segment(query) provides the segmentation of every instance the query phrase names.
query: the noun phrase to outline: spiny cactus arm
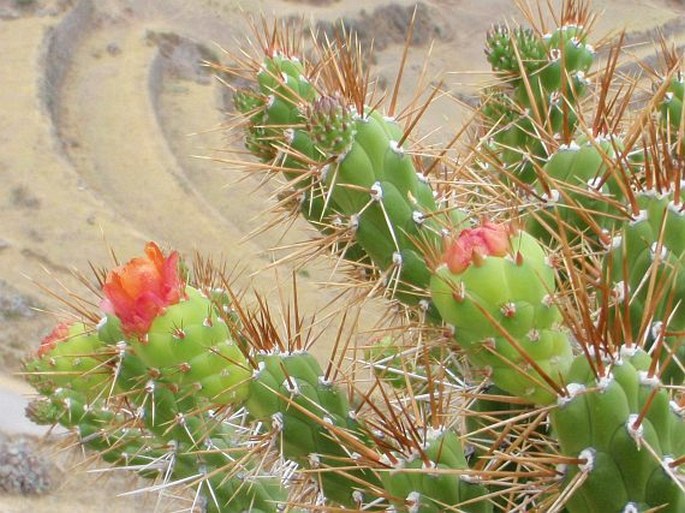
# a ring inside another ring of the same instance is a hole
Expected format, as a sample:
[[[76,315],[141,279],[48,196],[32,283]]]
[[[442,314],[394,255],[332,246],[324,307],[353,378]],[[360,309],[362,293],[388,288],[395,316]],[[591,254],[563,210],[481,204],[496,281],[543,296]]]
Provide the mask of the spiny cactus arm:
[[[570,460],[564,467],[563,487],[573,487],[575,492],[565,505],[569,513],[645,511],[654,508],[671,513],[681,511],[685,506],[685,486],[683,482],[683,462],[685,431],[685,421],[682,408],[669,399],[668,392],[650,369],[653,359],[636,347],[625,346],[620,353],[607,359],[608,366],[594,368],[586,357],[577,357],[567,377],[569,396],[560,399],[556,408],[551,411],[550,417],[554,431],[558,437],[561,453]]]
[[[585,77],[593,63],[595,50],[587,41],[589,28],[592,24],[592,16],[588,11],[576,8],[575,2],[567,2],[558,17],[559,26],[550,33],[542,34],[542,30],[518,27],[496,26],[486,37],[486,54],[494,72],[502,81],[501,85],[489,88],[484,97],[482,111],[490,141],[489,148],[501,158],[507,180],[513,178],[515,183],[534,183],[538,174],[537,168],[545,164],[549,151],[548,146],[560,137],[567,142],[573,137],[576,129],[580,101],[587,89],[588,82]],[[530,22],[534,24],[531,14],[525,13]]]
[[[485,222],[482,226],[464,231],[449,244],[431,279],[431,292],[433,300],[445,321],[454,327],[454,338],[466,352],[471,362],[479,369],[488,370],[495,385],[513,395],[538,404],[549,404],[559,392],[558,377],[565,374],[571,363],[572,353],[570,341],[560,326],[561,316],[553,300],[555,289],[555,275],[541,246],[527,233],[501,225]]]
[[[261,147],[271,147],[273,156],[268,162],[276,169],[281,169],[293,187],[302,193],[302,209],[306,218],[315,224],[340,247],[339,240],[354,241],[367,257],[362,262],[366,271],[370,263],[383,277],[390,295],[410,304],[429,306],[426,290],[429,276],[423,257],[423,248],[438,245],[444,229],[459,230],[468,224],[462,214],[440,208],[426,179],[418,170],[406,144],[407,135],[394,119],[383,116],[379,108],[369,108],[360,92],[365,87],[353,87],[361,78],[356,67],[341,64],[359,58],[348,48],[336,48],[332,46],[321,50],[325,53],[318,65],[306,65],[283,52],[267,51],[260,71],[255,81],[257,89],[250,93],[240,92],[235,106],[247,117],[247,134],[256,126],[270,131],[261,139]],[[290,73],[295,68],[299,80],[312,82],[315,92],[311,96],[288,93],[293,77]],[[251,103],[242,100],[246,94],[268,98],[256,115]],[[333,85],[322,78],[328,73],[344,83]],[[269,81],[259,80],[264,73],[269,73]],[[320,71],[321,66],[335,69]],[[286,110],[290,116],[279,115]],[[338,241],[333,236],[336,231],[337,225]],[[319,219],[310,218],[313,212]]]
[[[394,504],[397,511],[415,511],[412,501],[420,497],[420,511],[439,511],[443,505],[457,506],[468,512],[492,511],[485,489],[458,477],[469,472],[460,442],[452,430],[445,430],[449,452],[422,446],[423,460],[452,474],[440,479],[450,490],[435,489],[433,477],[412,479],[400,485],[392,475],[405,473],[402,469],[391,469],[401,461],[412,467],[415,456],[392,452],[400,443],[389,438],[381,440],[357,416],[344,391],[330,381],[312,355],[288,342],[281,349],[274,340],[275,326],[249,325],[256,318],[236,303],[234,314],[220,311],[207,293],[178,280],[176,254],[166,257],[154,246],[148,245],[146,257],[135,259],[109,273],[104,285],[106,300],[102,303],[108,312],[95,331],[91,329],[69,339],[45,341],[38,362],[68,353],[84,344],[83,338],[109,356],[107,394],[96,395],[87,403],[83,394],[89,390],[74,361],[59,388],[33,410],[45,420],[54,420],[78,431],[81,443],[102,453],[109,462],[135,470],[145,477],[163,477],[163,482],[151,489],[192,482],[199,483],[198,493],[206,497],[208,511],[275,511],[289,502],[290,483],[273,475],[286,461],[308,470],[295,481],[311,482],[323,503],[351,508],[378,502]],[[41,374],[36,374],[46,396],[50,391]],[[240,350],[234,340],[242,340]],[[260,329],[270,336],[260,336]]]
[[[37,355],[26,364],[30,379],[50,402],[37,405],[33,412],[41,415],[43,421],[52,420],[76,431],[80,443],[102,453],[105,460],[163,482],[150,486],[151,491],[181,484],[197,484],[197,497],[205,497],[208,511],[277,511],[278,505],[287,502],[287,488],[278,477],[261,468],[251,456],[254,451],[245,439],[250,429],[240,427],[240,420],[226,419],[210,412],[210,405],[240,397],[240,386],[249,374],[243,354],[232,339],[216,305],[211,299],[181,282],[176,253],[166,258],[153,243],[146,246],[146,254],[111,272],[104,283],[106,316],[96,329],[79,323],[69,326],[60,325],[43,343]]]
[[[450,458],[442,458],[439,450],[429,454],[424,445],[402,450],[401,446],[406,443],[403,432],[390,427],[384,437],[370,428],[373,423],[348,402],[347,393],[330,380],[331,367],[324,373],[312,355],[287,341],[274,345],[273,340],[251,343],[257,350],[249,360],[254,369],[249,396],[241,405],[251,417],[273,433],[275,443],[283,456],[298,463],[317,482],[321,495],[328,503],[351,507],[359,507],[388,502],[398,511],[440,511],[444,505],[470,512],[491,511],[492,507],[485,489],[477,483],[468,482],[461,476],[470,475],[461,443],[450,428],[433,433],[435,438],[450,437]],[[451,474],[443,479],[449,492],[436,487],[434,478],[403,480],[404,472],[404,465],[413,462],[408,468],[414,468],[416,454],[423,454],[422,460]],[[375,415],[396,406],[389,403],[370,406]],[[250,324],[249,315],[240,311],[241,321],[236,328]],[[413,503],[421,496],[421,506]],[[245,332],[256,333],[251,327]],[[364,402],[369,403],[372,399],[365,397]],[[258,315],[263,322],[265,315]]]
[[[589,140],[584,136],[558,147],[542,167],[533,190],[533,206],[526,205],[527,231],[548,245],[589,243],[601,250],[608,241],[608,236],[622,220],[628,217],[631,173],[627,168],[624,149],[619,138],[615,136],[599,136]]]
[[[156,443],[153,436],[141,426],[137,428],[131,427],[133,419],[98,404],[87,403],[82,395],[70,389],[59,389],[52,394],[34,399],[27,408],[27,415],[33,422],[43,425],[59,425],[75,433],[79,445],[96,452],[105,461],[119,467],[124,467],[147,479],[157,479],[168,469],[169,449]]]
[[[200,482],[197,497],[204,496],[207,501],[207,511],[252,511],[254,507],[262,511],[276,511],[275,505],[286,502],[287,494],[278,476],[258,475],[247,461],[241,461],[242,455],[251,452],[239,443],[241,438],[230,424],[196,412],[199,406],[195,401],[179,400],[168,390],[154,386],[153,380],[148,380],[143,388],[136,386],[124,393],[125,383],[133,384],[146,376],[138,376],[139,370],[146,368],[129,355],[120,370],[120,382],[117,386],[119,395],[87,401],[82,393],[69,387],[57,389],[51,394],[33,402],[29,410],[31,419],[42,424],[59,424],[75,433],[79,444],[96,453],[106,462],[157,482],[150,486],[150,491],[173,487],[180,483]],[[133,398],[143,398],[141,403]]]
[[[610,319],[622,319],[629,340],[652,352],[659,346],[656,356],[660,359],[662,367],[660,377],[667,384],[682,386],[685,373],[685,338],[683,334],[685,319],[681,303],[685,293],[685,276],[682,271],[685,261],[685,214],[678,161],[663,153],[664,146],[658,141],[644,146],[645,162],[636,165],[639,172],[645,175],[645,180],[636,192],[630,192],[630,215],[617,225],[602,261],[602,269],[607,286],[603,293],[611,306]]]
[[[106,397],[109,392],[107,387],[111,385],[111,365],[115,357],[114,350],[106,346],[98,337],[94,329],[88,327],[84,322],[59,322],[44,339],[35,354],[23,363],[27,378],[33,387],[43,394],[49,395],[61,388],[67,387],[75,390],[89,400]]]
[[[392,503],[406,507],[401,510],[437,513],[454,509],[471,513],[486,513],[494,510],[492,502],[483,498],[487,495],[487,489],[479,483],[477,473],[470,471],[463,453],[461,442],[453,430],[429,429],[424,436],[423,446],[408,456],[394,455],[392,467],[380,475]]]
[[[511,29],[503,25],[495,25],[486,37],[485,53],[488,61],[494,71],[505,76],[519,76],[539,70],[547,60],[547,54],[543,38],[539,37],[532,29],[518,26]]]
[[[238,346],[226,322],[232,322],[230,316],[222,315],[208,295],[193,287],[179,283],[174,273],[166,279],[158,273],[172,257],[153,263],[139,258],[110,273],[105,284],[107,298],[105,306],[113,312],[100,325],[101,338],[116,343],[120,358],[116,371],[116,387],[129,403],[137,406],[136,412],[147,431],[153,435],[158,444],[173,448],[174,460],[184,464],[170,470],[171,477],[183,480],[195,479],[208,489],[217,512],[228,508],[274,510],[287,501],[287,493],[279,480],[265,469],[257,474],[248,442],[240,442],[250,430],[240,434],[234,426],[241,424],[240,418],[223,420],[209,414],[209,408],[237,411],[244,406],[252,406],[255,414],[247,414],[268,432],[275,417],[280,417],[287,443],[283,451],[284,458],[306,460],[310,453],[319,452],[349,458],[338,445],[331,442],[313,422],[306,437],[307,417],[278,398],[283,385],[284,371],[292,374],[286,384],[308,379],[318,385],[316,370],[319,366],[308,354],[299,359],[279,359],[257,356],[251,363]],[[174,298],[150,310],[140,306],[152,296]],[[319,394],[332,406],[337,405],[336,394],[325,389]],[[260,371],[251,365],[257,361],[271,365],[267,371]],[[276,409],[265,416],[263,412],[275,399]],[[312,392],[304,381],[297,387]],[[265,436],[259,428],[252,436]]]

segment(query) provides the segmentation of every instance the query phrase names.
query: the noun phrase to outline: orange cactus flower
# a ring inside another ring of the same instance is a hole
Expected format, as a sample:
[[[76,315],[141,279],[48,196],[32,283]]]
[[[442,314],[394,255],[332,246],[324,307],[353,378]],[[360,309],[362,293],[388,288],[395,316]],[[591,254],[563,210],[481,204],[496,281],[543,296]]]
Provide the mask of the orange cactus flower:
[[[72,323],[62,322],[56,325],[50,333],[42,340],[37,352],[38,357],[41,357],[53,350],[59,342],[65,341],[69,336],[69,330]]]
[[[145,256],[132,259],[126,264],[110,271],[103,287],[105,298],[101,304],[102,310],[119,318],[124,333],[128,335],[144,335],[155,318],[163,313],[166,307],[177,303],[185,296],[185,284],[179,274],[178,263],[179,257],[176,251],[165,257],[155,242],[148,242],[145,248]]]
[[[444,260],[451,272],[457,274],[466,270],[471,264],[489,256],[504,256],[508,253],[509,245],[510,230],[507,226],[495,224],[485,220],[480,227],[469,229],[464,229],[455,240],[451,241],[446,250]]]

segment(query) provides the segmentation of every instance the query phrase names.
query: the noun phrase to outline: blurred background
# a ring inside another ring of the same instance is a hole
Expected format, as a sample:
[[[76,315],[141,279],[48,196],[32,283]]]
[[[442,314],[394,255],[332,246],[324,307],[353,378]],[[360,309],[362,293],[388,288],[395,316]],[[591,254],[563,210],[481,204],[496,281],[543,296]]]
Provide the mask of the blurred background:
[[[416,17],[409,58],[402,80],[401,97],[406,104],[412,100],[418,83],[441,85],[443,92],[425,115],[418,130],[437,144],[451,140],[477,104],[476,88],[489,80],[482,48],[486,32],[493,24],[522,19],[513,0],[364,1],[336,0],[0,0],[0,513],[177,511],[189,507],[183,500],[151,494],[118,497],[138,485],[127,476],[92,471],[77,449],[57,450],[53,441],[64,436],[33,427],[22,415],[30,390],[18,375],[22,356],[35,348],[57,319],[72,315],[46,289],[65,296],[74,292],[98,304],[73,271],[112,265],[112,249],[122,262],[141,252],[145,241],[153,240],[190,258],[195,250],[225,263],[239,287],[254,287],[275,302],[295,272],[302,312],[336,312],[337,287],[320,287],[321,282],[337,281],[329,262],[319,260],[296,267],[277,263],[294,243],[304,238],[308,227],[297,223],[284,235],[282,226],[251,236],[260,226],[275,224],[283,213],[266,211],[273,203],[274,187],[260,186],[260,177],[231,162],[243,158],[238,131],[230,129],[232,116],[230,87],[215,78],[202,61],[230,63],[250,41],[257,45],[249,18],[300,17],[320,31],[330,31],[341,19],[367,49],[373,44],[372,71],[380,94],[394,84],[409,22],[416,7]],[[596,0],[593,7],[601,13],[589,41],[626,30],[629,59],[620,71],[638,74],[641,65],[653,65],[654,42],[660,30],[682,48],[685,43],[685,2],[674,0]],[[316,350],[323,360],[329,348],[323,338]],[[359,331],[371,329],[362,312]],[[369,302],[363,311],[382,308]]]

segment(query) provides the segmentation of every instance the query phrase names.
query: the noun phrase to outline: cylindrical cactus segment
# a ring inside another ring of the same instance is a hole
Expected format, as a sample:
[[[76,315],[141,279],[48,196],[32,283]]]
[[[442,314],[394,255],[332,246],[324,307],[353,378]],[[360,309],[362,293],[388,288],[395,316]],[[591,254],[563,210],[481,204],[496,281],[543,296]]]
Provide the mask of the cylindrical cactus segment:
[[[615,359],[602,377],[597,379],[585,356],[576,357],[567,377],[568,396],[559,400],[558,405],[549,415],[563,456],[577,459],[578,463],[565,465],[564,484],[579,482],[578,487],[565,505],[569,513],[644,511],[651,508],[670,513],[677,513],[685,509],[685,493],[682,488],[682,464],[673,466],[672,462],[682,458],[685,453],[685,421],[682,410],[673,403],[657,378],[648,374],[651,358],[639,349],[622,348],[621,356]],[[631,505],[643,505],[644,509],[629,509]]]
[[[107,462],[133,470],[144,478],[157,479],[162,476],[172,481],[193,478],[204,481],[202,486],[211,491],[207,495],[207,511],[217,513],[229,510],[276,512],[278,504],[286,502],[287,493],[278,477],[266,475],[258,476],[249,463],[241,463],[239,470],[235,464],[249,449],[240,445],[240,438],[231,424],[214,418],[205,411],[207,400],[176,392],[167,384],[150,379],[150,371],[135,355],[122,353],[120,360],[109,375],[108,391],[112,392],[111,396],[88,396],[72,387],[58,388],[32,403],[28,410],[31,419],[41,424],[59,424],[75,433],[81,445],[97,452]],[[216,473],[218,469],[243,474],[243,478]],[[126,408],[120,407],[124,396]]]
[[[682,384],[685,373],[685,338],[682,334],[685,329],[685,309],[677,298],[685,297],[685,216],[682,199],[676,202],[672,191],[666,194],[645,192],[636,196],[640,211],[633,219],[625,221],[612,240],[611,246],[605,258],[605,271],[610,284],[613,304],[612,313],[623,319],[630,318],[631,339],[636,342],[644,341],[648,349],[663,338],[660,356],[664,366],[661,377],[664,382],[678,385]]]
[[[412,513],[438,513],[452,509],[470,513],[488,513],[493,511],[492,502],[481,497],[487,495],[487,490],[469,470],[458,435],[449,429],[436,432],[427,432],[425,445],[418,453],[405,458],[398,458],[392,469],[382,472],[381,479],[390,500],[395,507],[394,511]]]
[[[546,60],[538,61],[537,67],[528,71],[525,77],[521,74],[515,86],[514,95],[521,105],[534,111],[533,115],[544,116],[549,107],[558,102],[568,102],[573,106],[585,93],[588,83],[585,75],[592,65],[594,58],[594,48],[585,42],[587,35],[578,26],[566,25],[557,29],[553,33],[543,37],[543,44],[547,54]],[[570,125],[562,128],[571,134],[574,125]],[[560,110],[573,110],[564,105]],[[547,120],[552,118],[542,118],[543,124],[547,124]]]
[[[101,306],[108,312],[97,327],[79,323],[61,325],[42,343],[38,356],[26,365],[44,398],[31,409],[32,415],[41,422],[58,423],[77,433],[80,443],[99,452],[106,461],[132,469],[147,478],[163,477],[171,482],[196,482],[207,501],[207,511],[217,513],[228,511],[260,511],[275,513],[287,500],[288,491],[280,477],[266,472],[250,458],[252,446],[237,422],[233,423],[212,412],[239,403],[247,396],[252,372],[242,351],[233,340],[226,323],[234,320],[230,314],[218,309],[225,301],[215,289],[205,294],[185,284],[177,253],[164,256],[157,246],[149,243],[144,257],[135,258],[110,272],[103,285],[104,299]],[[57,381],[49,377],[54,371]]]
[[[316,95],[315,89],[307,77],[304,65],[297,56],[289,56],[282,53],[275,52],[264,61],[262,68],[257,75],[260,90],[268,94],[273,94],[287,103],[290,109],[299,102],[307,102],[313,100]]]
[[[348,441],[352,437],[359,445],[368,446],[370,440],[358,422],[344,392],[326,380],[316,359],[309,352],[300,351],[289,353],[256,354],[257,368],[250,383],[249,394],[244,403],[244,407],[252,418],[263,423],[275,432],[283,456],[306,467],[327,469],[316,475],[322,496],[328,501],[350,507],[355,505],[367,492],[360,483],[377,484],[377,480],[371,471],[354,468],[354,445]],[[344,471],[336,472],[335,467],[342,467]]]
[[[371,264],[385,276],[387,288],[393,296],[410,304],[427,303],[428,270],[423,256],[425,248],[438,247],[443,229],[456,230],[463,228],[463,218],[441,210],[426,179],[418,173],[413,159],[402,142],[405,138],[403,131],[396,121],[366,107],[363,113],[339,92],[322,90],[319,95],[305,77],[306,70],[300,61],[277,55],[265,59],[262,71],[257,75],[257,91],[236,94],[235,106],[248,117],[248,144],[256,148],[255,154],[261,158],[270,153],[263,150],[264,146],[272,148],[275,156],[271,160],[281,168],[292,186],[304,195],[301,210],[306,218],[324,232],[336,220],[349,227],[354,241],[363,253],[350,252],[353,260]],[[263,132],[263,140],[256,144],[253,139]]]
[[[303,64],[297,58],[288,58],[281,54],[265,58],[263,67],[256,78],[257,89],[239,89],[234,95],[234,104],[237,110],[248,118],[245,128],[245,145],[250,152],[264,162],[274,162],[283,172],[289,183],[299,194],[299,210],[303,217],[326,235],[334,234],[333,226],[346,216],[337,203],[339,193],[334,197],[324,183],[333,163],[329,161],[348,152],[356,126],[353,111],[343,103],[339,95],[317,96],[307,80]],[[355,243],[349,241],[338,246],[345,258],[353,262],[366,262],[367,254]],[[298,84],[298,92],[293,91],[294,84]]]
[[[87,402],[83,395],[73,389],[58,389],[49,395],[45,395],[31,402],[27,410],[27,415],[33,422],[43,425],[61,425],[76,432],[80,444],[91,450],[97,451],[102,458],[109,463],[135,468],[137,473],[143,477],[153,479],[159,476],[162,470],[158,462],[162,460],[168,451],[163,447],[151,447],[149,435],[144,430],[125,427],[131,419],[104,406],[104,401]]]
[[[176,304],[169,307],[151,323],[149,331],[142,337],[131,340],[132,351],[149,367],[159,372],[159,379],[183,387],[192,388],[212,402],[227,404],[238,402],[247,396],[247,382],[251,373],[245,357],[233,339],[225,322],[218,313],[215,304],[198,290],[188,286],[186,290],[187,297]]]
[[[544,143],[539,136],[539,130],[527,109],[520,106],[516,100],[503,91],[496,88],[487,89],[482,102],[481,110],[489,136],[486,142],[486,150],[495,154],[501,162],[507,174],[504,178],[508,181],[510,174],[525,183],[533,183],[537,175],[536,170],[543,166],[547,156],[547,151]],[[552,128],[556,132],[559,128],[556,123]],[[549,118],[552,119],[551,112]]]
[[[535,188],[537,195],[543,199],[540,210],[528,218],[527,228],[530,233],[547,242],[556,234],[563,230],[567,242],[572,243],[581,237],[590,240],[598,240],[603,233],[611,232],[613,228],[624,215],[620,208],[625,196],[619,185],[620,172],[612,166],[620,166],[617,156],[621,151],[621,144],[613,138],[600,137],[590,141],[580,141],[560,146],[544,165]]]
[[[537,177],[536,169],[544,164],[548,150],[542,140],[541,131],[552,138],[573,136],[578,119],[575,106],[586,91],[587,85],[585,74],[591,67],[594,57],[594,49],[586,41],[587,35],[582,28],[575,25],[563,25],[552,33],[542,37],[531,30],[518,27],[513,30],[500,27],[489,33],[485,49],[493,70],[507,79],[507,84],[487,89],[482,110],[490,136],[489,149],[499,155],[507,173],[526,183],[533,183]]]
[[[194,396],[163,381],[149,379],[143,388],[129,392],[128,396],[137,398],[143,423],[158,444],[161,440],[169,449],[169,456],[175,457],[171,471],[180,480],[194,475],[206,490],[207,511],[213,513],[223,513],[227,511],[248,511],[255,510],[275,513],[287,500],[287,490],[280,476],[275,476],[261,469],[251,457],[250,445],[231,423],[223,421],[209,410],[210,404],[201,396]],[[138,358],[128,354],[122,361],[122,374],[136,375],[139,371]]]
[[[565,86],[567,92],[578,85],[584,83],[582,79],[584,74],[588,72],[593,63],[595,51],[591,45],[587,43],[587,33],[584,28],[574,25],[564,25],[556,30],[551,34],[544,37],[548,55],[548,63],[538,69],[544,87],[547,91],[562,90]]]
[[[464,230],[448,247],[442,264],[438,266],[431,280],[432,299],[445,321],[454,327],[456,341],[466,352],[470,360],[477,368],[489,370],[494,384],[506,392],[536,404],[549,404],[557,396],[554,386],[550,381],[565,373],[572,359],[571,346],[567,336],[559,328],[561,316],[552,299],[555,291],[554,271],[548,264],[543,249],[530,235],[521,231],[514,233],[507,227],[486,222],[482,227]]]
[[[247,394],[247,384],[251,371],[244,355],[232,336],[212,297],[190,286],[185,286],[186,297],[175,304],[169,306],[151,322],[148,332],[140,336],[128,338],[122,333],[119,320],[114,316],[106,316],[98,327],[99,337],[115,352],[120,343],[139,359],[140,370],[148,369],[154,378],[188,392],[202,396],[210,403],[229,404],[240,402]],[[131,378],[143,378],[134,374]],[[116,386],[124,386],[119,380]],[[141,386],[139,381],[134,387]]]

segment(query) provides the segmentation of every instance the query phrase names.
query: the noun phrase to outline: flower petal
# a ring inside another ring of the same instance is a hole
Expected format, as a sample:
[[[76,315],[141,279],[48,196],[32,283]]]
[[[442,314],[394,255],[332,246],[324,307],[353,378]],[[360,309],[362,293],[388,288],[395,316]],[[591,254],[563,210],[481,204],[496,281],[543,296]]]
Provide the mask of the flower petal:
[[[166,258],[154,241],[145,246],[145,256],[134,258],[127,263],[112,270],[108,275],[103,286],[104,299],[100,307],[106,312],[116,315],[121,322],[123,331],[128,335],[142,335],[146,333],[155,317],[161,314],[167,306],[178,303],[184,295],[184,284],[180,278],[178,266],[179,256],[175,251]]]

